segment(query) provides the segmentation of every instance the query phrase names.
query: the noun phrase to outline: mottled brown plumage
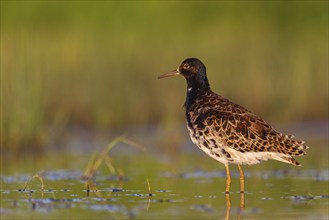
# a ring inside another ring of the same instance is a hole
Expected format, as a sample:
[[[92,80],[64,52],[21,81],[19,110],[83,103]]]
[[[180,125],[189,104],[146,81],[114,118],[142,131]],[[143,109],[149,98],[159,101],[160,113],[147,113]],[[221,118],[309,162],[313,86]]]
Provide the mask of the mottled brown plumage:
[[[186,116],[187,126],[191,139],[200,149],[213,158],[222,163],[226,166],[227,176],[227,183],[226,192],[228,192],[230,187],[230,178],[228,164],[238,164],[241,177],[241,192],[244,192],[244,183],[243,172],[240,166],[245,164],[252,165],[270,159],[276,160],[299,166],[301,164],[292,157],[305,155],[304,150],[308,148],[303,141],[297,140],[291,135],[286,135],[278,132],[270,125],[258,116],[252,113],[243,107],[230,101],[211,91],[209,83],[206,74],[206,68],[202,62],[195,58],[190,58],[183,61],[177,70],[170,72],[159,77],[160,78],[169,76],[180,75],[184,76],[187,82],[187,92],[186,101],[184,105]]]
[[[188,128],[192,140],[197,146],[216,159],[223,163],[231,163],[243,165],[246,164],[255,164],[268,159],[275,159],[284,162],[296,165],[301,165],[291,156],[301,156],[305,154],[304,149],[306,149],[304,142],[294,139],[292,135],[285,135],[276,131],[266,122],[258,116],[252,113],[241,106],[237,105],[209,90],[197,98],[193,104],[186,109],[186,115]],[[237,155],[239,152],[247,155],[244,159]],[[251,156],[246,154],[251,152]]]

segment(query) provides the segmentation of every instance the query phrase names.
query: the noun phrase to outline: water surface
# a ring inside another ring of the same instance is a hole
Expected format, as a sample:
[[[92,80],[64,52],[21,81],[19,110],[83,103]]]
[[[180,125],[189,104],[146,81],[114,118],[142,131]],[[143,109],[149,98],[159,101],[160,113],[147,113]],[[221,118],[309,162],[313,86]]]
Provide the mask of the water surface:
[[[111,160],[118,173],[111,173],[107,166],[101,165],[92,179],[87,180],[82,178],[91,154],[77,153],[52,153],[36,159],[27,157],[19,158],[15,161],[6,161],[6,166],[2,166],[1,181],[1,218],[6,219],[19,219],[23,218],[38,219],[70,218],[75,219],[97,218],[116,219],[128,218],[149,219],[159,218],[218,219],[257,218],[268,219],[274,218],[299,219],[328,219],[328,180],[328,150],[326,141],[313,141],[307,156],[298,159],[303,164],[302,168],[274,161],[265,162],[258,165],[243,167],[246,178],[246,191],[243,195],[239,193],[239,173],[236,166],[231,166],[232,181],[231,192],[228,196],[224,193],[226,176],[224,166],[196,150],[175,152],[165,152],[153,151],[141,152],[124,147],[116,153],[110,154]],[[30,179],[35,173],[42,177],[45,189],[41,190],[41,182],[38,178]],[[192,143],[189,147],[194,149]]]

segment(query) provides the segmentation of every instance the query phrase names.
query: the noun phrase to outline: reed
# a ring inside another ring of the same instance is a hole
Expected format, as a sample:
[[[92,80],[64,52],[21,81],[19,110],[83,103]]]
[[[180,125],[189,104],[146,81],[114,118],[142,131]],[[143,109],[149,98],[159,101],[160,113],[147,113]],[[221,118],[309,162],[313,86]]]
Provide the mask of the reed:
[[[77,2],[1,1],[1,142],[1,151],[6,152],[39,152],[45,149],[51,138],[62,138],[71,125],[75,125],[99,129],[125,127],[137,124],[164,124],[176,121],[183,121],[182,113],[176,108],[184,102],[184,93],[180,81],[166,83],[157,81],[155,76],[176,68],[176,64],[187,57],[194,56],[199,58],[207,65],[209,78],[213,82],[213,90],[225,96],[270,120],[286,122],[297,120],[328,119],[328,1],[260,2],[189,2],[102,2],[92,3],[83,1]],[[254,97],[250,101],[244,97]]]
[[[145,148],[131,140],[128,139],[124,136],[119,136],[115,138],[100,152],[100,153],[92,155],[89,161],[84,173],[82,177],[83,179],[88,180],[93,179],[95,176],[97,171],[101,165],[101,164],[105,164],[109,171],[111,175],[118,175],[120,181],[121,180],[123,179],[123,174],[122,170],[115,167],[112,162],[112,158],[109,156],[109,152],[120,142],[128,145],[129,146],[134,147],[140,150],[145,151]]]

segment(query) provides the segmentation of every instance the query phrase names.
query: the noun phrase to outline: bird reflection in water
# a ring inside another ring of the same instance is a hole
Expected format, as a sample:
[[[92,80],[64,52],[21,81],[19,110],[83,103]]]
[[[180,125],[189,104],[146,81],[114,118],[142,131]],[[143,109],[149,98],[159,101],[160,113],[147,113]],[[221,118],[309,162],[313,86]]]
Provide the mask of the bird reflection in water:
[[[231,205],[231,201],[230,194],[226,193],[225,195],[226,199],[226,211],[225,220],[229,220],[230,218]],[[240,202],[239,206],[238,219],[241,219],[241,215],[242,216],[245,205],[245,201],[244,194],[243,192],[240,192]]]

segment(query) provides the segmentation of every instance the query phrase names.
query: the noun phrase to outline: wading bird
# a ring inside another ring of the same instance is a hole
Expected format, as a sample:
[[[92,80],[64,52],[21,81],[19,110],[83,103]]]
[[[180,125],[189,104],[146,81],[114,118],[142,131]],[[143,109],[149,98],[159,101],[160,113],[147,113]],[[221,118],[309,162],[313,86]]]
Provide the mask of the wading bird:
[[[218,161],[224,164],[226,169],[226,194],[230,191],[231,178],[229,168],[229,164],[234,164],[238,165],[240,176],[240,192],[244,193],[244,174],[241,165],[252,165],[271,159],[299,166],[301,164],[292,156],[301,156],[307,154],[303,151],[308,148],[303,141],[295,139],[293,135],[287,135],[274,130],[274,128],[261,118],[246,109],[211,91],[209,83],[207,78],[205,65],[198,58],[188,58],[182,62],[180,66],[175,70],[162,75],[158,77],[159,79],[172,76],[184,76],[187,82],[187,92],[185,104],[184,103],[187,126],[191,140],[196,145],[208,155]]]

